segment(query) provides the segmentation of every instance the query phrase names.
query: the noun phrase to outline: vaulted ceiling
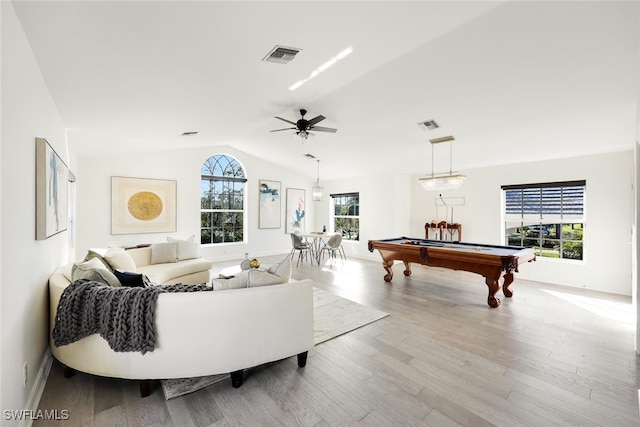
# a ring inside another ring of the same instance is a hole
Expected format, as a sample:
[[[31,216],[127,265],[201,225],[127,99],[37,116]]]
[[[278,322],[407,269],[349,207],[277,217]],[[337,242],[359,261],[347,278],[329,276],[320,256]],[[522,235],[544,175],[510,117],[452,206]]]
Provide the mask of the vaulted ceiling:
[[[309,153],[320,159],[323,179],[368,175],[379,171],[424,174],[431,171],[431,146],[427,140],[453,134],[454,170],[632,149],[638,132],[639,26],[640,14],[638,2],[492,2],[424,1],[398,2],[228,1],[170,2],[12,1],[68,133],[68,139],[81,157],[113,153],[227,145],[314,178],[317,165],[303,155]],[[327,118],[318,125],[337,128],[337,133],[317,133],[306,141],[289,132],[269,132],[287,126],[273,116],[296,120],[301,107],[308,109],[307,119],[322,113]],[[289,64],[266,63],[263,58],[276,44],[303,49]],[[436,145],[436,172],[449,170],[449,152]],[[428,133],[416,123],[433,118],[441,127]],[[336,61],[336,56],[350,48],[352,53]],[[288,89],[298,81],[306,82],[295,90]],[[181,136],[186,131],[199,131],[196,136]]]

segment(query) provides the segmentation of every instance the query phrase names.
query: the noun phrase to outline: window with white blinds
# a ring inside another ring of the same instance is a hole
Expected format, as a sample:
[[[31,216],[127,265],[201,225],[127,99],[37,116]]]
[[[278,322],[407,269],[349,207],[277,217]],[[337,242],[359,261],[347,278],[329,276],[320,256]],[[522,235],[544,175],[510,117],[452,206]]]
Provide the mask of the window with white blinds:
[[[535,248],[538,256],[544,257],[579,260],[583,260],[583,240],[585,220],[585,203],[586,181],[574,181],[502,186],[504,200],[505,240],[507,245],[531,247]]]

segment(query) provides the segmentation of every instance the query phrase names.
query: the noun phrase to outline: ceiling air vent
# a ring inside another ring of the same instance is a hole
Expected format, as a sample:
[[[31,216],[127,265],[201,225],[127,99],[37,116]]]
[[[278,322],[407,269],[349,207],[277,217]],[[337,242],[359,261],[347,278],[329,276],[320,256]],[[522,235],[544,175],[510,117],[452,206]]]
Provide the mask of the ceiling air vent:
[[[422,122],[418,123],[418,126],[422,129],[426,131],[434,130],[435,129],[439,128],[439,125],[434,121],[436,120],[429,120]]]
[[[262,60],[268,62],[283,63],[287,63],[291,61],[302,49],[282,46],[275,46]]]

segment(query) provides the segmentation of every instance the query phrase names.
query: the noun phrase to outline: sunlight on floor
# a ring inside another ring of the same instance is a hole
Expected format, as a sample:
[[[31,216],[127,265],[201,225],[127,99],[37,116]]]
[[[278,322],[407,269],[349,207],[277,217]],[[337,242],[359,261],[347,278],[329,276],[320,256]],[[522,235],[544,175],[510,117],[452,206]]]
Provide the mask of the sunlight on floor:
[[[353,261],[348,259],[344,260],[339,258],[333,261],[329,260],[325,264],[320,266],[322,271],[327,273],[331,273],[334,275],[333,284],[345,290],[339,294],[342,296],[361,303],[366,299],[367,293],[366,289],[359,287],[353,287],[349,285],[352,283],[351,277],[355,275],[361,275],[365,267],[361,261]]]
[[[329,272],[339,271],[343,273],[351,274],[360,272],[363,268],[362,262],[353,261],[348,259],[344,260],[338,258],[335,260],[328,260],[325,264],[321,266],[322,271]]]
[[[541,290],[551,295],[573,304],[592,313],[602,317],[606,319],[615,321],[626,324],[631,329],[634,327],[635,321],[632,304],[623,302],[609,301],[593,297],[583,296],[567,293],[543,289]]]

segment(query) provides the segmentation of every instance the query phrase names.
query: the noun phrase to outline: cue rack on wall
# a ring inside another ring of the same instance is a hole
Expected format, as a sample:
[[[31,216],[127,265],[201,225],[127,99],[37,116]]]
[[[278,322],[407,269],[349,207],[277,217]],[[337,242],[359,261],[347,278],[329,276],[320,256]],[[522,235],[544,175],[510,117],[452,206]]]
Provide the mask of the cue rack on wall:
[[[436,213],[436,219],[425,224],[425,235],[426,239],[449,241],[462,241],[462,224],[454,222],[454,206],[465,206],[465,197],[453,197],[443,198],[441,194],[435,199]],[[445,220],[439,220],[441,207],[444,207]]]
[[[427,223],[425,225],[425,235],[426,239],[436,240],[451,241],[461,241],[461,235],[462,225],[458,223],[449,223],[445,221],[441,221],[437,223],[435,222]]]

